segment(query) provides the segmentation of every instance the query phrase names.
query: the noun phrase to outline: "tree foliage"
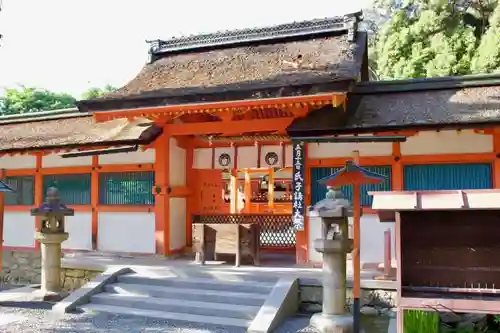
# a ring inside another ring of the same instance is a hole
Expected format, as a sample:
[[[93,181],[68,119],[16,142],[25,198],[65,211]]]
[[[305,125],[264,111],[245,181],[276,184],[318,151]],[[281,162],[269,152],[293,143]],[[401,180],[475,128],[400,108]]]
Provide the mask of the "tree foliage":
[[[89,89],[85,92],[83,93],[82,98],[85,99],[95,99],[103,96],[111,92],[113,92],[117,90],[116,88],[110,85],[106,85],[104,88],[100,88],[94,87]]]
[[[4,95],[0,99],[0,115],[7,115],[18,114],[41,111],[47,111],[68,108],[75,107],[76,98],[69,94],[53,92],[45,89],[40,89],[32,87],[27,87],[21,86],[17,88],[6,89]],[[97,98],[116,90],[113,86],[108,85],[103,88],[91,88],[84,92],[82,97],[85,99],[90,99]]]
[[[75,98],[69,94],[52,92],[44,89],[39,89],[31,87],[21,87],[17,89],[6,89],[4,96],[0,100],[0,114],[4,115],[19,114],[32,112],[53,110],[74,107],[75,105]]]
[[[380,79],[399,79],[459,75],[497,71],[500,67],[500,1],[494,0],[380,0],[376,2],[388,19],[378,31],[370,54],[372,68]]]

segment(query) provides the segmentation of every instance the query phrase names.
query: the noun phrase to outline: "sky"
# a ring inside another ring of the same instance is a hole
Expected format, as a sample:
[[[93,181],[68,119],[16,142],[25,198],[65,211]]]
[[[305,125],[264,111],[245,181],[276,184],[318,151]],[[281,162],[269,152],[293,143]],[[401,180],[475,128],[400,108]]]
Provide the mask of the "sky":
[[[20,85],[42,88],[60,92],[67,92],[77,96],[91,87],[102,87],[108,84],[118,87],[122,86],[136,75],[148,60],[148,45],[145,40],[163,39],[207,32],[263,26],[295,21],[335,16],[367,8],[371,0],[316,0],[300,1],[280,0],[254,0],[248,1],[220,0],[19,0],[0,0],[4,4],[0,16],[0,32],[3,36],[0,49],[0,90]]]

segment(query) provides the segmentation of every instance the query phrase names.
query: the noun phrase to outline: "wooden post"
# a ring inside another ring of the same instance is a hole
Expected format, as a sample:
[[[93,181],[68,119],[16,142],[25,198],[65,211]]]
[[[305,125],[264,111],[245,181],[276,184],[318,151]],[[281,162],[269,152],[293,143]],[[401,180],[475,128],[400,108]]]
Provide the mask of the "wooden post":
[[[274,181],[275,177],[274,176],[274,168],[273,170],[272,168],[268,170],[268,207],[270,210],[274,209]]]
[[[0,248],[0,271],[1,271],[3,255],[3,242],[4,218],[5,198],[5,194],[4,192],[0,192],[0,241],[1,239]],[[0,180],[4,182],[6,181],[6,170],[4,169],[0,169]]]
[[[168,192],[170,171],[170,141],[171,137],[164,133],[155,140],[155,162],[154,166],[155,172],[155,232],[156,253],[161,255],[170,256],[170,197]]]
[[[245,213],[249,213],[251,209],[251,199],[252,195],[251,180],[251,175],[248,169],[245,169],[244,174],[244,197],[245,201],[244,206],[244,211]]]
[[[354,328],[354,333],[360,333],[360,273],[361,269],[360,256],[360,221],[361,215],[360,192],[360,184],[353,184],[353,253],[352,257],[353,263],[353,275],[354,279],[353,288],[353,306]],[[359,165],[359,151],[353,151],[352,156],[353,162],[357,165]]]
[[[236,169],[232,169],[231,171],[230,184],[230,213],[235,215],[238,211],[238,170]]]
[[[384,269],[384,275],[388,278],[391,274],[392,251],[391,250],[391,230],[387,229],[384,233],[385,256]]]

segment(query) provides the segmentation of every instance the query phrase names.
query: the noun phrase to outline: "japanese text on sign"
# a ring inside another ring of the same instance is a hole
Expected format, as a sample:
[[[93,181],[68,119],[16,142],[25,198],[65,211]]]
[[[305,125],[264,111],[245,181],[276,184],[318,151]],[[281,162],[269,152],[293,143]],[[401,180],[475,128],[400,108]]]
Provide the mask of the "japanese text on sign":
[[[304,205],[304,142],[298,142],[293,144],[293,195],[292,220],[295,230],[300,231],[304,230],[304,214],[305,210]]]

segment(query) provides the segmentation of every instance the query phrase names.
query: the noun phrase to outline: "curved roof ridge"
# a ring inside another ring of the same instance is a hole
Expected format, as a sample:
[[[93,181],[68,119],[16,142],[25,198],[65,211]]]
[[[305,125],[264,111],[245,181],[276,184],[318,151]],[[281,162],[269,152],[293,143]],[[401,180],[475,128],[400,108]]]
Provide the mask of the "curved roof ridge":
[[[155,55],[163,55],[167,53],[192,50],[193,49],[228,46],[236,44],[268,41],[278,39],[284,39],[333,32],[345,31],[353,28],[353,23],[361,21],[362,11],[337,17],[330,17],[284,23],[270,26],[230,30],[176,37],[165,40],[157,39],[158,40],[147,41],[150,45],[150,54]]]
[[[90,116],[90,113],[85,112],[81,112],[75,107],[71,108],[52,110],[46,111],[30,112],[17,114],[7,115],[0,115],[0,125],[10,124],[17,123],[38,121],[58,119],[68,118],[83,117]]]

